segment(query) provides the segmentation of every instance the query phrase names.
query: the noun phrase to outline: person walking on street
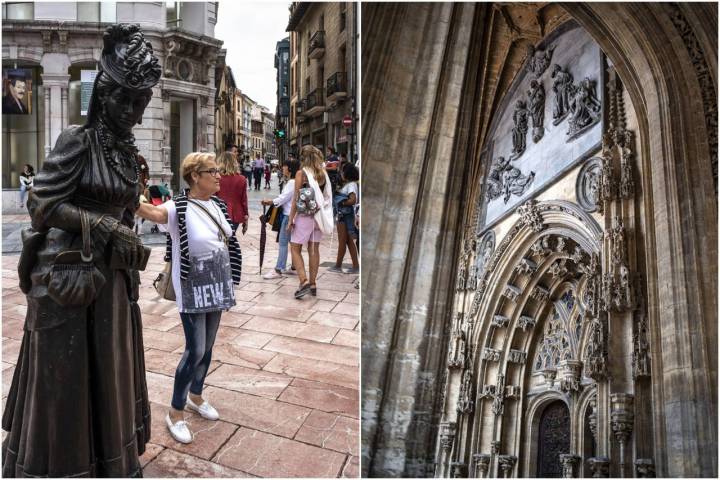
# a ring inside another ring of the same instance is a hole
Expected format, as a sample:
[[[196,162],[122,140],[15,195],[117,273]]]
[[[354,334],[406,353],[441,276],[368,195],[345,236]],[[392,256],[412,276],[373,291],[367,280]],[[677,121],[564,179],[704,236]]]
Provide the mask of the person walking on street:
[[[242,232],[243,236],[247,232],[249,214],[248,209],[247,182],[244,176],[239,174],[237,160],[230,152],[226,151],[218,159],[218,165],[221,171],[220,184],[220,190],[216,195],[224,201],[225,201],[232,224],[233,235],[235,234],[240,224],[242,224]]]
[[[288,222],[291,211],[295,188],[295,177],[300,167],[299,161],[293,159],[286,161],[282,168],[283,176],[286,180],[285,184],[280,195],[273,199],[266,199],[262,200],[262,205],[274,205],[277,207],[282,207],[282,220],[279,235],[279,246],[277,263],[274,269],[266,273],[263,277],[265,279],[272,279],[279,278],[284,273],[289,273],[286,269],[290,236],[288,228]]]
[[[293,265],[299,277],[299,287],[295,294],[295,298],[301,298],[309,293],[315,296],[317,291],[316,282],[319,266],[319,245],[324,233],[331,233],[333,228],[332,207],[332,197],[330,181],[323,167],[322,151],[313,146],[307,145],[301,148],[300,157],[302,169],[296,173],[294,185],[294,195],[287,227],[291,233],[290,243]],[[307,244],[309,259],[309,280],[306,274],[303,259],[301,252],[303,244]]]
[[[252,188],[253,172],[253,161],[246,157],[242,164],[243,166],[243,174],[247,180],[248,188]]]
[[[34,178],[35,174],[32,165],[26,164],[24,168],[19,177],[20,183],[20,208],[25,209],[26,205],[25,203],[28,192],[32,190]]]
[[[265,189],[271,189],[270,181],[271,179],[271,172],[270,165],[266,163],[264,172],[265,184]]]
[[[349,163],[344,165],[341,175],[343,185],[335,196],[334,201],[336,205],[337,214],[338,246],[338,251],[335,265],[328,268],[328,271],[339,273],[355,274],[359,273],[359,267],[357,246],[355,241],[358,237],[358,232],[355,222],[355,206],[358,202],[359,198],[359,190],[358,185],[359,173],[356,167]],[[343,270],[342,264],[346,251],[349,251],[352,262],[352,268]]]
[[[202,396],[205,379],[212,359],[212,352],[222,313],[235,305],[234,287],[240,283],[242,257],[239,245],[230,225],[231,221],[224,202],[215,195],[220,189],[221,175],[213,154],[196,152],[188,155],[181,165],[182,178],[191,186],[185,192],[159,206],[142,204],[136,214],[163,226],[170,236],[165,256],[172,260],[172,282],[186,340],[185,350],[176,370],[171,405],[165,420],[171,436],[180,443],[192,443],[193,436],[184,417],[184,410],[186,406],[207,420],[219,420],[219,412]],[[196,291],[207,291],[212,290],[213,294],[195,295]]]
[[[265,160],[261,157],[260,153],[256,153],[256,158],[253,164],[253,169],[255,189],[257,191],[259,191],[265,167]]]

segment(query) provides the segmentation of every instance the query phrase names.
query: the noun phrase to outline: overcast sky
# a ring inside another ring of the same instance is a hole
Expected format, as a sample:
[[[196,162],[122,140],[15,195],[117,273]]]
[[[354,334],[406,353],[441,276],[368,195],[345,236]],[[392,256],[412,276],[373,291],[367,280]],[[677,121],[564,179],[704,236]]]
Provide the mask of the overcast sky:
[[[274,58],[276,43],[289,35],[285,30],[289,19],[289,1],[280,1],[248,2],[233,0],[221,0],[219,4],[218,19],[215,29],[215,37],[224,41],[222,48],[227,50],[227,64],[231,67],[237,87],[246,95],[265,106],[274,114],[276,106],[276,71],[274,67]]]

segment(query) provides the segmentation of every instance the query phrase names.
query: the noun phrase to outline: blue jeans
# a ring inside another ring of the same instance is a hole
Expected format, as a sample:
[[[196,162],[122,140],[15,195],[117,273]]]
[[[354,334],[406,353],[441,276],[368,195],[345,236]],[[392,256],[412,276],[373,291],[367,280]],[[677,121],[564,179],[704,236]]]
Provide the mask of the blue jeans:
[[[281,227],[279,234],[279,244],[278,259],[276,265],[276,270],[281,271],[285,270],[287,261],[288,253],[288,247],[290,236],[289,231],[288,233],[287,228],[289,217],[283,214],[282,222]]]
[[[176,370],[173,393],[171,404],[174,409],[183,410],[186,404],[188,391],[196,395],[201,395],[211,360],[213,347],[220,322],[221,311],[202,313],[180,313],[186,341],[185,351]]]

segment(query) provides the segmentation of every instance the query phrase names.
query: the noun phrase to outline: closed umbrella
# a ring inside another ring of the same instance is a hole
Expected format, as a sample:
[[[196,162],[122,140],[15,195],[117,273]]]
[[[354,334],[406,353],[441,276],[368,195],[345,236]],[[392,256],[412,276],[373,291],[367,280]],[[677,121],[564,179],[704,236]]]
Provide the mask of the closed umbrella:
[[[263,273],[262,272],[262,268],[264,257],[266,241],[267,236],[266,231],[266,225],[268,220],[267,211],[267,206],[263,206],[263,213],[260,217],[261,224],[260,237],[259,262],[259,274]]]

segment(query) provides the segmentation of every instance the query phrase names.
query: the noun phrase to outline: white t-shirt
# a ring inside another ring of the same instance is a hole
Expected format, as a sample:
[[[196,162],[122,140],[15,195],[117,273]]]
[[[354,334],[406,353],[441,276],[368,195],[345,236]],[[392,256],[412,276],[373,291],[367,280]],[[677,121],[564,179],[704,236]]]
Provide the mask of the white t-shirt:
[[[347,195],[349,197],[352,192],[355,196],[355,204],[359,203],[359,190],[357,182],[348,182],[341,188],[340,193]]]
[[[180,281],[180,237],[178,219],[175,203],[172,199],[162,204],[168,210],[168,223],[160,228],[169,233],[172,240],[172,280],[176,295],[176,303],[180,312],[191,313],[225,310],[235,305],[234,290],[228,249],[220,235],[217,226],[200,207],[188,201],[185,215],[190,261],[190,270],[187,281]],[[195,200],[208,210],[220,224],[228,237],[233,234],[221,210],[212,200]]]
[[[290,179],[286,184],[283,189],[281,194],[273,200],[274,206],[282,206],[283,214],[289,217],[291,210],[292,205],[292,201],[294,197],[295,181],[294,179]]]

